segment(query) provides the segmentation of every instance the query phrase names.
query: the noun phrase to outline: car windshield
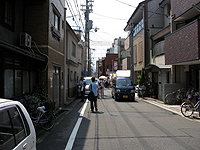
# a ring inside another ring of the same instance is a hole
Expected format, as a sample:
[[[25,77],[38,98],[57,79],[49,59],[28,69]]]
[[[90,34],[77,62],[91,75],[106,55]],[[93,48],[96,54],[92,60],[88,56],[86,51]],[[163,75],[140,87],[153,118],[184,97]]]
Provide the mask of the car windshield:
[[[86,84],[88,85],[92,83],[91,79],[85,79]]]
[[[132,86],[132,83],[130,79],[117,79],[116,84],[118,86]]]

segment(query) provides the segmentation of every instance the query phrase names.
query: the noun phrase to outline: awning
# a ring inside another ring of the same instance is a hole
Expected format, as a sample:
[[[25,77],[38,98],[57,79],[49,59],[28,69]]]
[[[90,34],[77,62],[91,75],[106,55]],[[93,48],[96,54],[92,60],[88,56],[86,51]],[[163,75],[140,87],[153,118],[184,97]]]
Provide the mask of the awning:
[[[13,51],[20,54],[33,58],[41,61],[45,62],[47,61],[47,57],[43,55],[36,53],[31,52],[25,49],[20,48],[16,46],[12,45],[0,40],[0,47],[2,47]]]
[[[144,68],[145,70],[152,69],[154,67],[158,68],[159,69],[171,69],[172,67],[172,65],[159,65],[149,64]]]

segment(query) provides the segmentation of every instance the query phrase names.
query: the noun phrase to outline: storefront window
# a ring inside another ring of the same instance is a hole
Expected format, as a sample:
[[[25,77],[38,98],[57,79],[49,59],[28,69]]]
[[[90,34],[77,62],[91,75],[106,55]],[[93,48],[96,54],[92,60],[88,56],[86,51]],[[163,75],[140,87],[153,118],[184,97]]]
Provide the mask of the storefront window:
[[[22,87],[21,82],[21,70],[15,70],[15,96],[20,96],[21,94],[21,85]]]
[[[30,74],[30,93],[34,92],[33,91],[33,89],[36,83],[36,72],[35,71],[31,71]]]
[[[4,92],[5,98],[12,98],[14,96],[14,92],[12,91],[14,91],[13,86],[14,85],[13,82],[14,82],[13,79],[13,70],[7,69],[5,71],[4,86]]]
[[[27,71],[23,71],[23,94],[25,94],[29,93],[29,72]]]

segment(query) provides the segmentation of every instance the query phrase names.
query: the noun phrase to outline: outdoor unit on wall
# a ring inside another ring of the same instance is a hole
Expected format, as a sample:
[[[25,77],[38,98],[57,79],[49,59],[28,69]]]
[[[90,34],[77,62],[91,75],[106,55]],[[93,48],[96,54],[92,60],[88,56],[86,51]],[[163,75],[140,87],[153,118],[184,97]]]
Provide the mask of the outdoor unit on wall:
[[[21,32],[20,35],[20,46],[22,46],[25,47],[23,46],[31,48],[31,36],[28,34],[24,32]]]

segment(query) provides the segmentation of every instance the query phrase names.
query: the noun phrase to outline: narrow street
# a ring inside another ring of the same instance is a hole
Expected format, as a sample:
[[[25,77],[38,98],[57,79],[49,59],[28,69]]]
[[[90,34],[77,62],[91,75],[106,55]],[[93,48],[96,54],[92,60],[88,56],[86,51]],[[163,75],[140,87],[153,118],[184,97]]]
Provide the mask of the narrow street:
[[[79,100],[76,100],[76,105],[70,112],[65,114],[60,118],[58,123],[51,132],[45,132],[45,138],[41,138],[38,140],[37,147],[38,150],[44,150],[46,149],[51,150],[60,149],[58,150],[71,149],[68,147],[70,142],[73,150],[87,150],[124,149],[130,150],[131,149],[145,150],[165,149],[167,150],[172,149],[186,149],[195,150],[200,149],[199,141],[200,137],[200,129],[199,122],[190,120],[174,113],[148,103],[141,99],[136,99],[136,102],[126,102],[122,101],[116,102],[111,98],[110,89],[105,89],[105,99],[98,99],[98,106],[99,112],[91,113],[88,101],[85,105],[87,106],[82,117],[81,115],[84,103]],[[71,138],[70,137],[75,128],[80,117],[82,122],[79,121],[79,126],[75,135],[75,139]]]

